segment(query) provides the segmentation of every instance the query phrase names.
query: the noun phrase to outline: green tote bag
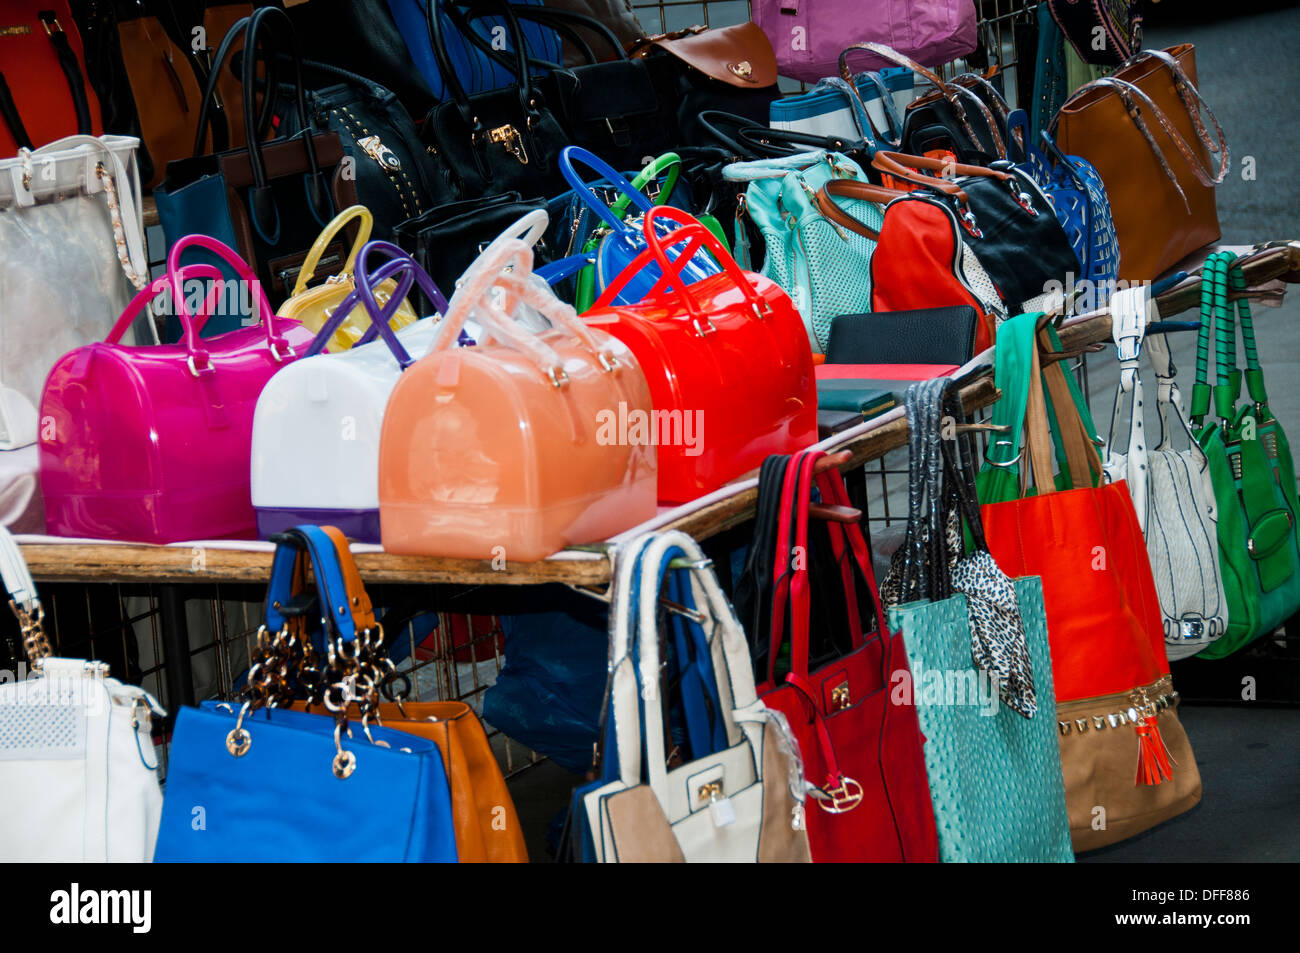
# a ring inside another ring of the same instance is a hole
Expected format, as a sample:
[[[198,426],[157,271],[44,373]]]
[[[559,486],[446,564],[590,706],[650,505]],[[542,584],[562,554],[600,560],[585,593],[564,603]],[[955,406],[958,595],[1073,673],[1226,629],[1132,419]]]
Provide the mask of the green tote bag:
[[[1219,517],[1217,534],[1228,613],[1227,633],[1196,658],[1223,658],[1271,631],[1300,609],[1300,560],[1296,524],[1300,516],[1293,459],[1285,433],[1270,409],[1257,352],[1249,304],[1244,297],[1234,302],[1246,353],[1245,378],[1250,401],[1239,407],[1241,372],[1237,367],[1237,348],[1233,312],[1228,300],[1229,288],[1241,292],[1246,286],[1242,268],[1231,251],[1212,254],[1203,267],[1201,317],[1197,354],[1197,376],[1192,398],[1191,416],[1198,440],[1208,458]],[[1216,340],[1216,384],[1212,390],[1208,382],[1208,353],[1211,330]],[[1212,396],[1216,419],[1205,424]]]
[[[1041,582],[1036,576],[1010,580],[995,564],[984,541],[973,477],[974,469],[969,436],[943,439],[943,423],[962,419],[960,400],[943,379],[914,384],[905,395],[911,439],[908,532],[881,593],[886,602],[901,602],[889,610],[889,624],[902,632],[910,673],[906,686],[896,674],[890,685],[893,704],[914,703],[925,740],[924,752],[942,862],[1069,862],[1074,861],[1057,732],[1056,709]],[[962,523],[974,544],[968,554],[962,542]]]

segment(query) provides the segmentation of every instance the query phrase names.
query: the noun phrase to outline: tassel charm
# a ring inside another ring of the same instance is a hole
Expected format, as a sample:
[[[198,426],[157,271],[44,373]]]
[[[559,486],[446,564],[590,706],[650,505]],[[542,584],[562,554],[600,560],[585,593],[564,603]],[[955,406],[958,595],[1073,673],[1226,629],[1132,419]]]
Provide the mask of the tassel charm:
[[[1149,714],[1144,718],[1134,722],[1139,741],[1139,755],[1135,785],[1146,785],[1153,786],[1172,779],[1174,761],[1170,755],[1159,728],[1156,716]]]

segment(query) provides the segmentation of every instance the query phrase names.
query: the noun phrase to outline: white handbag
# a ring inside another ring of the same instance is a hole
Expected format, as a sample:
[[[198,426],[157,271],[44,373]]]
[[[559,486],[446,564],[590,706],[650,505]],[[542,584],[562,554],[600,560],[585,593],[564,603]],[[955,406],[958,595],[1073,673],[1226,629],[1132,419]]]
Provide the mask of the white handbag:
[[[0,684],[0,862],[150,862],[163,807],[150,716],[166,714],[148,691],[109,678],[105,663],[52,657],[41,627],[42,609],[21,552],[9,532],[0,527],[0,575],[20,623],[32,674],[25,680]]]
[[[131,137],[74,135],[61,139],[34,151],[21,149],[17,157],[0,161],[0,384],[4,389],[0,405],[0,449],[15,449],[36,441],[37,410],[46,375],[59,357],[76,347],[103,340],[137,290],[144,287],[148,274],[136,149],[140,140]],[[140,317],[124,344],[157,344],[156,331],[148,315]]]
[[[338,526],[351,540],[380,543],[378,484],[379,443],[385,407],[402,371],[430,350],[441,318],[425,318],[392,333],[386,322],[371,321],[379,337],[337,354],[319,353],[360,293],[353,291],[318,334],[307,354],[274,375],[260,394],[254,413],[251,449],[251,498],[257,517],[259,536],[267,537],[302,523]],[[408,256],[401,257],[390,276],[383,265],[370,276],[375,286],[400,275],[398,289],[383,305],[385,311],[397,309],[414,279],[431,301],[442,298],[429,276]],[[520,237],[531,246],[544,235],[549,220],[545,212],[537,209],[507,228],[502,237]],[[360,251],[358,272],[364,269],[369,248],[384,243],[372,243]],[[533,326],[549,327],[544,319],[530,314]],[[465,329],[473,340],[480,334],[475,325]],[[304,474],[329,474],[329,479],[304,478]],[[388,246],[388,254],[399,253],[395,246]]]
[[[1146,325],[1157,312],[1147,287],[1117,291],[1110,301],[1113,332],[1121,369],[1110,426],[1104,468],[1108,481],[1126,480],[1145,539],[1163,618],[1168,659],[1184,659],[1205,649],[1226,631],[1228,618],[1217,544],[1217,506],[1206,456],[1195,439],[1181,405],[1168,346],[1161,335],[1145,338]],[[1149,353],[1158,381],[1157,405],[1161,430],[1159,444],[1150,449],[1144,433],[1142,388],[1139,371],[1141,351]],[[1116,434],[1126,399],[1129,403],[1129,438],[1125,453],[1117,451]],[[1188,437],[1188,450],[1173,450],[1172,439],[1175,427]]]
[[[618,571],[610,614],[611,714],[616,741],[618,778],[583,795],[583,804],[598,862],[678,861],[699,862],[808,862],[810,857],[803,813],[807,787],[795,744],[783,717],[757,699],[746,638],[699,545],[683,532],[644,535],[618,554]],[[716,714],[725,730],[726,747],[671,769],[667,768],[657,613],[664,569],[687,563],[692,605],[673,607],[701,629],[714,678],[702,681],[716,684]]]

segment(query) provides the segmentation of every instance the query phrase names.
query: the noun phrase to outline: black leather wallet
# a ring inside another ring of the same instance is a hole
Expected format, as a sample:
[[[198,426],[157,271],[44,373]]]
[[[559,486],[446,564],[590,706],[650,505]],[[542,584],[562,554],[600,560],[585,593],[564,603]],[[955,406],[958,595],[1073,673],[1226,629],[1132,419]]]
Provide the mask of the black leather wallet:
[[[963,365],[973,357],[978,314],[973,307],[964,305],[924,309],[838,316],[832,320],[826,351],[827,364],[932,364]]]

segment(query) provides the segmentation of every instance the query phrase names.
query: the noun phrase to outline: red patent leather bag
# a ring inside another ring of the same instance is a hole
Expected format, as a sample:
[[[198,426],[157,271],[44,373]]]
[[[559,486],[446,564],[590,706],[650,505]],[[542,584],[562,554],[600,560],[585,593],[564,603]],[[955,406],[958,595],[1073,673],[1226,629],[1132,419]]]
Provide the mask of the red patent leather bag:
[[[699,221],[674,208],[662,205],[645,214],[644,229],[648,248],[611,282],[583,320],[621,339],[633,352],[650,385],[653,418],[639,435],[634,422],[617,419],[619,440],[649,438],[658,448],[660,502],[674,503],[691,501],[760,466],[768,455],[804,449],[817,441],[817,398],[810,343],[800,315],[785,292],[772,280],[741,269],[723,246]],[[623,287],[651,261],[656,261],[664,274],[643,300],[630,306],[612,303]],[[702,246],[722,265],[724,271],[687,285],[681,282],[680,270]],[[686,246],[670,260],[669,249]],[[680,226],[664,234],[670,222]]]
[[[784,713],[800,746],[807,781],[818,786],[808,801],[806,820],[813,862],[936,862],[938,842],[916,710],[911,704],[895,703],[893,686],[911,678],[900,636],[887,629],[863,531],[856,522],[814,524],[817,531],[810,540],[810,506],[814,485],[824,504],[848,506],[848,495],[837,469],[813,474],[822,451],[807,451],[795,456],[785,471],[777,536],[771,639],[766,678],[758,690],[764,703]]]

